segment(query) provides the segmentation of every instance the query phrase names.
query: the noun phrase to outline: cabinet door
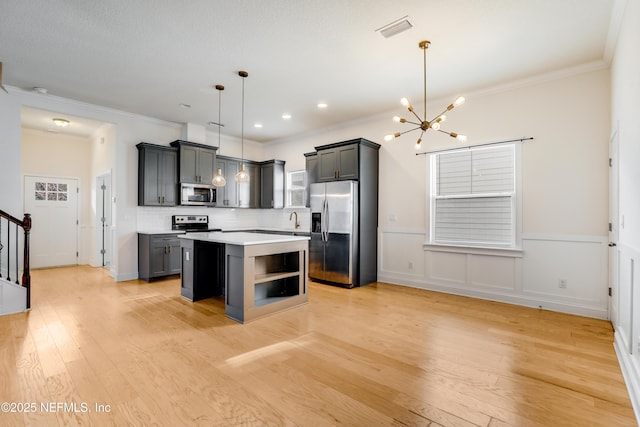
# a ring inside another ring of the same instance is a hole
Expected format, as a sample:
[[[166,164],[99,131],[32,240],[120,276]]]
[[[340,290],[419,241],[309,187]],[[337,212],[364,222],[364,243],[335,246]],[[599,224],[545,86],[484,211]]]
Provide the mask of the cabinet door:
[[[164,151],[161,157],[160,176],[159,180],[161,187],[161,204],[165,206],[173,206],[177,205],[178,190],[177,179],[177,152],[172,152]]]
[[[160,170],[162,151],[145,148],[144,151],[141,151],[140,155],[144,156],[144,161],[142,165],[142,169],[139,173],[139,179],[143,179],[142,193],[143,191],[142,204],[146,206],[156,206],[161,204],[161,196],[162,192],[160,182]]]
[[[198,150],[197,169],[197,174],[198,182],[204,184],[211,184],[214,175],[215,167],[215,151],[202,148]]]
[[[167,274],[167,264],[165,260],[166,255],[168,250],[163,238],[159,237],[152,237],[150,244],[150,273],[149,275],[151,278]]]
[[[249,194],[249,208],[259,208],[261,204],[261,178],[260,167],[256,164],[245,164],[245,168],[250,175]]]
[[[226,183],[225,190],[226,194],[223,206],[228,207],[236,207],[239,205],[238,200],[238,189],[239,185],[235,179],[235,175],[238,173],[239,169],[240,162],[235,160],[227,160],[225,175]]]
[[[338,179],[345,180],[354,180],[358,179],[358,148],[359,148],[358,144],[354,144],[338,148],[337,153],[338,175]]]
[[[306,156],[306,201],[305,206],[310,208],[310,185],[318,182],[318,159],[317,155]]]
[[[267,165],[262,165],[260,169],[261,202],[260,203],[261,208],[270,208],[274,207],[274,201],[273,197],[274,187],[274,164],[269,164]]]
[[[179,274],[181,271],[181,252],[180,239],[174,238],[166,242],[168,249],[168,254],[166,254],[166,260],[168,263],[166,270],[167,274]]]
[[[334,181],[338,178],[338,174],[337,149],[328,149],[324,150],[318,151],[318,163],[317,176],[318,182]]]
[[[198,154],[198,148],[194,147],[186,146],[180,146],[180,182],[185,183],[198,183],[197,178]]]

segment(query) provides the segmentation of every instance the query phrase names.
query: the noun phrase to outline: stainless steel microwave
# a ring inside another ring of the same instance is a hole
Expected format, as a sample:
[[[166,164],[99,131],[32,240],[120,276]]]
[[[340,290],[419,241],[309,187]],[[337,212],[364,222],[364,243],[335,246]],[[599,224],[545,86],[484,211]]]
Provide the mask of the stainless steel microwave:
[[[216,188],[212,185],[186,183],[180,183],[181,190],[180,193],[180,204],[183,205],[216,206]]]

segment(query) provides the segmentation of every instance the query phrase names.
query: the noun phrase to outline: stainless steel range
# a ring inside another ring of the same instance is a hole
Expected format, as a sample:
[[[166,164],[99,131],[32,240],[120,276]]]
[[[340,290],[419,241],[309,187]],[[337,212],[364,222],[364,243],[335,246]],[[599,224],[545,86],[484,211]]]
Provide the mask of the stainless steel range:
[[[172,230],[181,230],[187,232],[199,232],[218,231],[222,230],[219,228],[209,228],[208,215],[172,215]]]

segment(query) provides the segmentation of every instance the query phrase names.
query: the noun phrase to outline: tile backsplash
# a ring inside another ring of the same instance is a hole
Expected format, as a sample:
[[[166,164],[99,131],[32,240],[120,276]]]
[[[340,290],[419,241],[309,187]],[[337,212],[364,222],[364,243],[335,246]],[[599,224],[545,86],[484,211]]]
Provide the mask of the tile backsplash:
[[[175,207],[137,207],[137,231],[159,231],[171,229],[171,215],[209,215],[209,228],[234,229],[257,229],[261,228],[269,229],[294,230],[294,218],[289,219],[292,213],[297,211],[300,226],[299,230],[310,231],[310,208],[260,209],[226,208],[188,207],[179,206]]]

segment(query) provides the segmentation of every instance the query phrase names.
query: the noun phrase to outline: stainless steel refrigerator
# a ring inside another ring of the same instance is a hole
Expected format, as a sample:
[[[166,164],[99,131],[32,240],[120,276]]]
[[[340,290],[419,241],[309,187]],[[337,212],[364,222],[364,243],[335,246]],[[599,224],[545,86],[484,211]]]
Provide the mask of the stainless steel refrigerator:
[[[311,232],[309,263],[309,275],[311,279],[333,283],[348,287],[358,286],[358,249],[359,245],[358,234],[359,215],[358,208],[358,183],[354,181],[336,181],[332,182],[310,184]]]

